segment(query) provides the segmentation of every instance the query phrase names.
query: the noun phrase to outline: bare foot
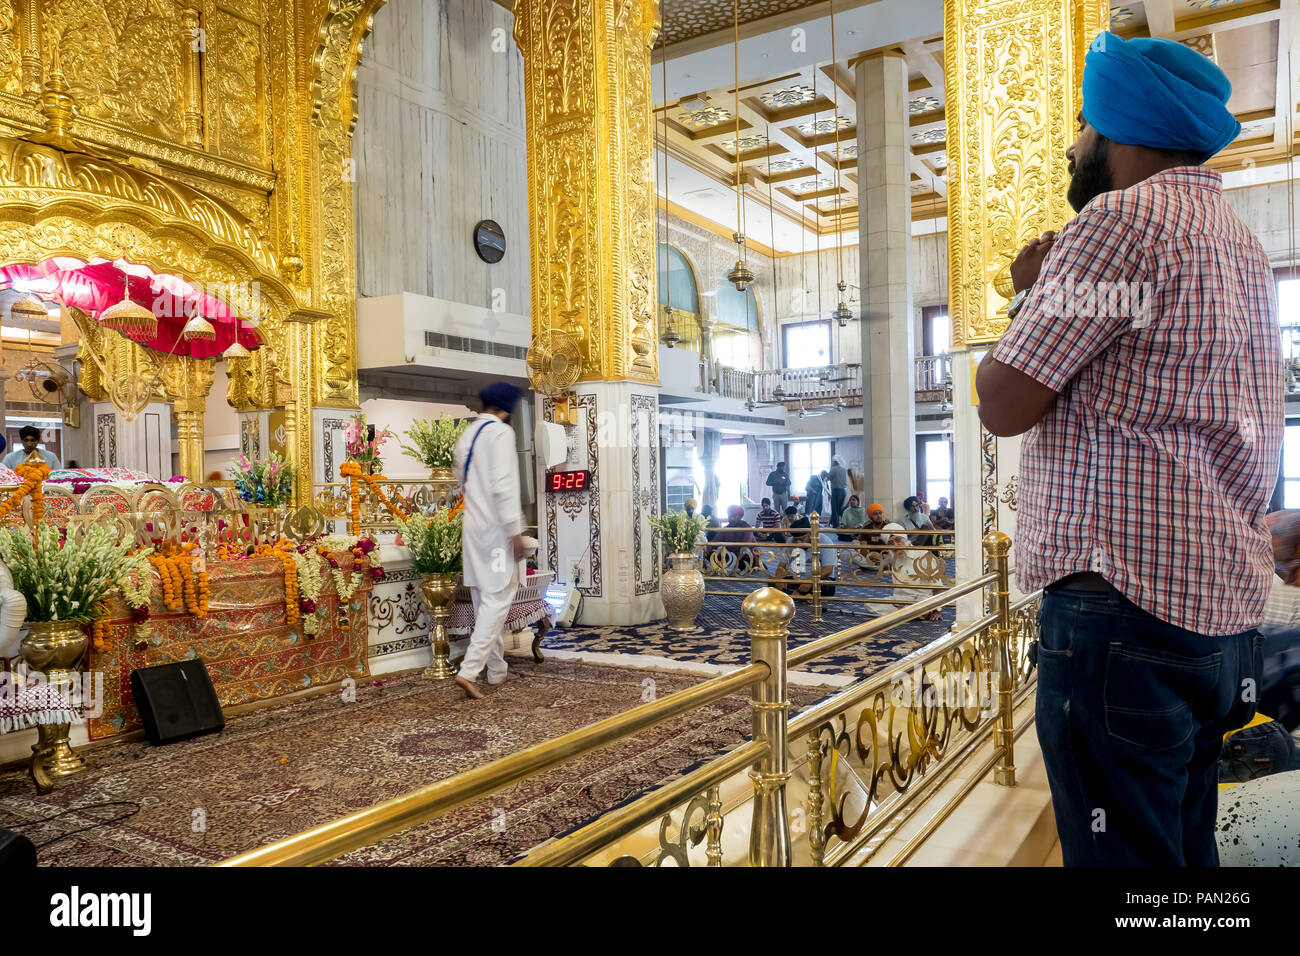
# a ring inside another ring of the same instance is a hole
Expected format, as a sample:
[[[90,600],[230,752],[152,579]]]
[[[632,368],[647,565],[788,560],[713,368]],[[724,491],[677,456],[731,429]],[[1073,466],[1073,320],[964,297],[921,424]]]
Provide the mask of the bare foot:
[[[474,682],[462,677],[458,676],[455,679],[457,684],[463,688],[467,698],[477,700],[483,698],[483,694]]]

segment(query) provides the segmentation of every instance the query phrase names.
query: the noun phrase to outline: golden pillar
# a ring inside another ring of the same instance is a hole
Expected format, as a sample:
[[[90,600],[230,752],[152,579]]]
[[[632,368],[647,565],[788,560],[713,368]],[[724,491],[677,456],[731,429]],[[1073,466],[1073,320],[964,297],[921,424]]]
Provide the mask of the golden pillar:
[[[163,356],[162,384],[172,406],[177,428],[179,472],[194,482],[204,481],[204,420],[207,398],[213,382],[215,361],[211,359],[192,359],[171,354]]]
[[[1090,43],[1109,21],[1106,0],[949,0],[945,14],[946,123],[949,159],[948,208],[950,303],[955,347],[994,342],[1007,327],[1006,308],[1011,296],[1009,265],[1024,243],[1044,231],[1059,229],[1071,215],[1066,199],[1069,177],[1065,151],[1075,138],[1084,56]]]
[[[524,58],[528,164],[533,335],[554,329],[576,336],[583,358],[583,381],[637,381],[658,385],[654,316],[655,272],[650,52],[660,27],[656,0],[517,0],[514,36]]]
[[[982,573],[981,539],[996,529],[1013,536],[1018,497],[1019,438],[997,439],[981,427],[973,385],[975,368],[983,353],[1008,328],[1007,307],[1013,294],[1009,267],[1022,245],[1043,231],[1059,229],[1072,215],[1066,199],[1070,177],[1065,152],[1076,136],[1084,58],[1090,43],[1109,24],[1106,0],[947,0],[944,39],[948,173],[949,307],[953,325],[954,432],[956,457],[957,573],[962,580]],[[984,613],[977,596],[959,602],[958,621],[975,620]]]

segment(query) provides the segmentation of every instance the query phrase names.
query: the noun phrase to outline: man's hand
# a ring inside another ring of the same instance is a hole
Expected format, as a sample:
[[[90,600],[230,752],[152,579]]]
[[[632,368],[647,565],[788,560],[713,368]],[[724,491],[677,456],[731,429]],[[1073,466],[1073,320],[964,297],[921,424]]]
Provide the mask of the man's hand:
[[[1049,231],[1025,245],[1011,265],[1011,276],[1014,288],[1018,292],[1028,289],[1037,281],[1043,262],[1055,239],[1057,233]]]
[[[523,535],[517,535],[512,538],[513,555],[516,561],[521,560],[526,556],[527,548],[525,544]]]

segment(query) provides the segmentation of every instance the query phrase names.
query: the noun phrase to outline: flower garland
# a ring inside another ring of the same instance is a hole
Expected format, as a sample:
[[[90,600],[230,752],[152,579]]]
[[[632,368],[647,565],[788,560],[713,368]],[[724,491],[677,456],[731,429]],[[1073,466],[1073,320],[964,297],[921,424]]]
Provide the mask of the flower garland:
[[[183,608],[197,618],[205,618],[208,614],[210,598],[210,584],[208,574],[200,556],[196,554],[196,546],[194,542],[179,544],[174,540],[167,540],[148,556],[148,560],[158,573],[163,585],[163,603],[169,611],[179,611]]]
[[[387,479],[382,475],[369,475],[364,473],[356,461],[349,459],[340,466],[340,475],[349,478],[350,513],[352,521],[352,528],[355,533],[360,534],[361,524],[360,495],[359,483],[364,479],[370,492],[380,501],[391,515],[399,519],[410,518],[410,513],[397,506],[379,486],[379,482]]]
[[[151,616],[149,606],[152,598],[153,574],[142,571],[137,574],[127,573],[118,578],[117,584],[125,602],[130,610],[133,623],[133,641],[137,646],[148,643],[146,626]]]
[[[321,559],[317,552],[308,545],[291,552],[297,571],[299,598],[299,609],[302,615],[303,633],[313,637],[319,630],[318,603],[324,584]]]
[[[281,538],[273,544],[259,544],[250,552],[250,556],[272,556],[280,560],[284,572],[286,624],[292,625],[300,622],[301,614],[298,567],[295,559],[297,552],[289,540]]]
[[[30,462],[24,461],[15,467],[14,471],[24,479],[23,483],[0,504],[0,522],[15,509],[20,506],[23,499],[30,495],[32,499],[32,516],[34,525],[39,525],[44,517],[44,500],[42,484],[50,476],[50,469],[47,463],[42,460]]]
[[[103,599],[95,604],[91,624],[91,643],[94,650],[102,653],[106,648],[109,635],[109,603],[107,599]]]

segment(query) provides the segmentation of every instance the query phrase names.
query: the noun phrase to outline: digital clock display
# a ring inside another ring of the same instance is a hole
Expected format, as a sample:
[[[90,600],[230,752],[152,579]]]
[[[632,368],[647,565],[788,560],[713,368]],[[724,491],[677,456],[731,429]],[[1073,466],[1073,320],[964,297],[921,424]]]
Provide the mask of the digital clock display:
[[[577,490],[585,490],[589,487],[590,473],[587,469],[578,471],[559,471],[547,473],[547,491],[554,492]]]

